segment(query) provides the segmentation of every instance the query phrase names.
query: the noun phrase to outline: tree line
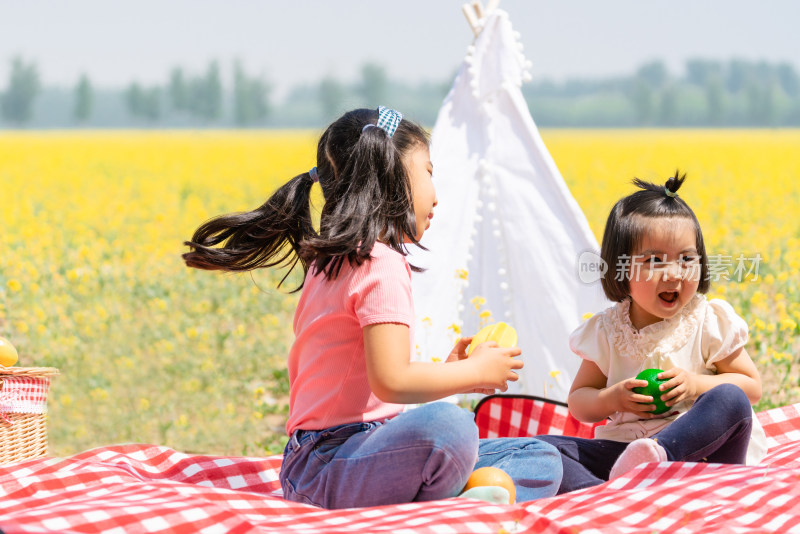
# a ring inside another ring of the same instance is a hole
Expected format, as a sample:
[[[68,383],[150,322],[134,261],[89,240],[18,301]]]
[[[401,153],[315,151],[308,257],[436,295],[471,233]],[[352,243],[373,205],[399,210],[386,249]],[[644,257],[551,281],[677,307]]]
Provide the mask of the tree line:
[[[669,127],[685,126],[724,127],[800,127],[800,76],[792,64],[734,59],[727,62],[703,59],[689,59],[681,76],[672,75],[662,61],[653,61],[640,65],[631,76],[593,80],[569,80],[560,84],[545,81],[524,86],[523,91],[538,123],[565,126],[646,126]]]
[[[161,84],[148,85],[133,81],[123,88],[97,88],[87,73],[80,74],[72,88],[44,87],[36,63],[14,56],[4,85],[0,83],[0,128],[103,127],[196,127],[320,127],[346,109],[358,106],[371,107],[387,103],[425,124],[432,124],[455,73],[440,81],[411,84],[389,78],[384,67],[371,63],[363,64],[356,80],[347,82],[331,74],[315,83],[294,86],[281,101],[276,101],[271,83],[265,76],[248,73],[238,60],[225,69],[216,61],[210,61],[205,69],[195,73],[174,66]],[[673,127],[684,126],[789,127],[800,126],[800,77],[793,64],[735,59],[726,62],[706,59],[688,59],[681,74],[672,74],[661,60],[642,64],[629,76],[589,79],[571,79],[559,82],[545,79],[525,84],[522,91],[539,126],[598,127]]]

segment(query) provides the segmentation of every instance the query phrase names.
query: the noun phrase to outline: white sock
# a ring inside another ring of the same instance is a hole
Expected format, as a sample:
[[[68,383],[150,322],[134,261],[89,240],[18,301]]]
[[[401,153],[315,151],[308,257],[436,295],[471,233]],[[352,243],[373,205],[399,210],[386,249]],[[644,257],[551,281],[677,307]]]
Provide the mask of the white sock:
[[[660,462],[667,461],[667,455],[665,449],[654,440],[647,438],[635,440],[629,444],[616,461],[613,466],[610,473],[609,480],[616,478],[624,474],[642,464],[652,462]]]

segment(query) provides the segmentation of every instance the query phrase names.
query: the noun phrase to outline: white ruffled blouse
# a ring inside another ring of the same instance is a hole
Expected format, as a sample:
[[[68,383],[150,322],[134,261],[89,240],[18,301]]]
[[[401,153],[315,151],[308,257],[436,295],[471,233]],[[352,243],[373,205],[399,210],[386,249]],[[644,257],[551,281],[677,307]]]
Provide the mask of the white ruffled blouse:
[[[749,327],[727,302],[718,299],[708,300],[698,293],[677,315],[637,330],[630,321],[630,299],[620,302],[591,317],[570,335],[570,349],[582,358],[594,362],[605,375],[609,386],[635,376],[644,369],[655,368],[667,370],[675,366],[696,374],[716,374],[715,362],[724,359],[747,343]],[[632,413],[618,412],[612,414],[606,424],[596,428],[595,438],[630,442],[636,439],[654,435],[688,410],[692,406],[692,401],[683,401],[661,416],[653,419],[640,419]],[[766,455],[766,436],[754,413],[751,440],[747,455],[747,465],[755,465]]]

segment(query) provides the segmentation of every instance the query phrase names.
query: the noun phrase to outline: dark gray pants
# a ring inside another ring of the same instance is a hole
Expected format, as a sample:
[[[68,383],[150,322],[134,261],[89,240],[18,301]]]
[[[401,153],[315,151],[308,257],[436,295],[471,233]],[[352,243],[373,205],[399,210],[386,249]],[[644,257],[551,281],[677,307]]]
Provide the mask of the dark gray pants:
[[[670,461],[704,461],[716,463],[744,464],[752,427],[752,410],[749,400],[740,387],[730,384],[722,384],[699,396],[689,411],[654,436],[665,450]],[[611,468],[629,443],[609,440],[591,439],[552,435],[542,435],[537,438],[555,446],[560,451],[563,467],[563,476],[559,494],[597,485],[607,481]]]

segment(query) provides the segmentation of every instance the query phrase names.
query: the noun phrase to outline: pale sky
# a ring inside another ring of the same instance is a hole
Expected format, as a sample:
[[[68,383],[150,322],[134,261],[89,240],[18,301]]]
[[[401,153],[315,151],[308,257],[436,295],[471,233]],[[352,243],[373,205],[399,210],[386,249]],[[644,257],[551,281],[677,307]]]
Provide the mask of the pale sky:
[[[18,54],[37,63],[45,85],[75,85],[80,72],[87,72],[96,86],[123,86],[135,80],[147,84],[165,83],[171,66],[181,65],[194,74],[203,71],[210,59],[220,59],[227,82],[233,58],[240,58],[250,74],[263,74],[275,87],[278,95],[298,82],[315,83],[330,73],[345,81],[354,78],[365,61],[383,63],[391,77],[411,82],[426,80],[441,82],[454,73],[473,37],[457,0],[307,0],[0,0],[0,84],[4,87],[11,56]],[[500,7],[508,12],[513,25],[521,34],[534,79],[630,74],[641,62],[663,58],[674,75],[682,73],[685,59],[693,57],[727,60],[733,57],[791,63],[800,71],[800,0],[501,0]]]

